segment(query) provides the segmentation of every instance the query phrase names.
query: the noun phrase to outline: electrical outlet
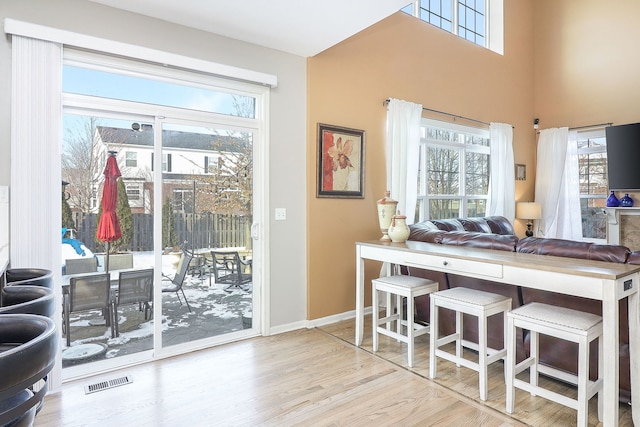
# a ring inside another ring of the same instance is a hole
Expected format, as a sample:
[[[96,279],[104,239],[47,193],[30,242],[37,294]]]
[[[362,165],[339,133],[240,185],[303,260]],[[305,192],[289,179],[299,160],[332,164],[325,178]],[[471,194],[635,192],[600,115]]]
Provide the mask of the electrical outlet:
[[[286,208],[276,208],[275,211],[275,220],[286,220]]]

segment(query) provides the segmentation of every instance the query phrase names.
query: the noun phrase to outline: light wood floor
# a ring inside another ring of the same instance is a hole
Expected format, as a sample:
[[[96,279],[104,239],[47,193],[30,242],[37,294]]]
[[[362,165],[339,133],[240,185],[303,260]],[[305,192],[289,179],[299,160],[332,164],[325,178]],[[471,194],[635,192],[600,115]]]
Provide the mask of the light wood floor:
[[[428,335],[420,337],[414,369],[407,369],[405,347],[386,337],[381,337],[380,351],[374,355],[371,351],[371,337],[367,336],[361,349],[353,346],[354,324],[352,320],[317,329],[301,330],[269,337],[261,337],[225,345],[65,384],[60,392],[48,395],[43,409],[36,418],[35,426],[291,426],[339,426],[410,426],[524,426],[575,426],[575,412],[523,392],[517,393],[515,418],[504,413],[504,385],[500,366],[492,370],[488,402],[478,401],[477,375],[444,361],[439,364],[439,377],[435,382],[428,379]],[[84,385],[119,377],[131,374],[134,383],[85,395]],[[620,425],[631,426],[629,411],[622,407],[623,415]],[[593,414],[590,425],[597,425],[597,418]]]

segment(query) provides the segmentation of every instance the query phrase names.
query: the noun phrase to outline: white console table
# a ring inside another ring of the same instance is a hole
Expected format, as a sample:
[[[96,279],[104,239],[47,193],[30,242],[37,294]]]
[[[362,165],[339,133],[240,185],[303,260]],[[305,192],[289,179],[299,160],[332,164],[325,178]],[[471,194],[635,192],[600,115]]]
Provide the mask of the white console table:
[[[603,357],[605,361],[603,371],[603,426],[617,426],[619,418],[619,299],[629,297],[629,313],[632,402],[634,424],[640,426],[640,339],[639,295],[638,290],[640,286],[640,266],[583,260],[577,259],[451,246],[410,241],[403,243],[387,243],[378,241],[356,242],[356,320],[355,343],[361,346],[364,332],[364,270],[365,260],[372,260],[451,273],[490,280],[502,283],[545,290],[594,299],[602,301],[603,313]]]

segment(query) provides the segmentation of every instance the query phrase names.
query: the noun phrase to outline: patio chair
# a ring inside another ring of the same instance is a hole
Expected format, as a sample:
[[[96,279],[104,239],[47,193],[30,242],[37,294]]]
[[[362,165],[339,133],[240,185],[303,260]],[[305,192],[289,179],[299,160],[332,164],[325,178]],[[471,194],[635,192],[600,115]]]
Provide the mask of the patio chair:
[[[187,274],[191,260],[193,259],[193,256],[183,250],[175,275],[172,279],[163,274],[163,278],[171,283],[162,286],[162,293],[169,292],[175,292],[181,304],[179,292],[182,292],[186,305],[191,313],[191,309],[183,289],[183,284]]]
[[[89,273],[93,272],[97,272],[97,258],[93,257],[88,257],[84,258],[66,259],[65,262],[65,275],[78,274]]]
[[[153,268],[129,271],[123,271],[119,273],[118,291],[113,300],[113,319],[115,327],[115,333],[117,337],[119,334],[118,307],[122,305],[131,304],[138,304],[141,311],[144,307],[144,319],[147,320],[151,309],[151,303],[153,299]]]
[[[63,308],[63,324],[66,335],[66,339],[67,347],[70,347],[71,340],[70,321],[70,314],[73,312],[101,309],[105,318],[107,326],[111,326],[111,336],[115,339],[115,331],[112,319],[112,306],[109,273],[103,274],[93,274],[84,276],[70,277],[69,293],[65,296]]]
[[[244,285],[252,282],[252,274],[251,269],[252,267],[251,260],[242,260],[237,251],[232,252],[210,251],[213,259],[212,264],[215,283],[224,284],[228,285],[223,288],[225,292],[230,292],[235,288],[245,290]],[[248,267],[249,273],[244,272]]]

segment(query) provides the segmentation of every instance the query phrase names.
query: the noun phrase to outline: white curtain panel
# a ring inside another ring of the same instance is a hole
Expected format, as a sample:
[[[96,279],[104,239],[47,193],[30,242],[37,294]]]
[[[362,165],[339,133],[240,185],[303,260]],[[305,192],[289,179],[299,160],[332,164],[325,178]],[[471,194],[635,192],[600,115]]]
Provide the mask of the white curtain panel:
[[[60,163],[51,159],[60,159],[62,128],[61,86],[62,82],[62,48],[60,44],[22,36],[12,35],[12,78],[11,185],[10,189],[11,231],[10,258],[12,267],[34,267],[50,269],[57,273],[61,272],[61,176]]]
[[[578,240],[582,239],[579,191],[579,182],[577,162],[577,146],[574,139],[570,144],[568,127],[541,130],[538,140],[535,199],[541,206],[542,219],[538,221],[536,229],[538,234],[550,238],[574,239]]]
[[[422,105],[396,99],[390,99],[387,109],[387,130],[385,151],[386,155],[386,170],[387,188],[391,193],[391,197],[398,201],[398,208],[402,215],[407,215],[407,224],[413,224],[415,220],[415,210],[417,198],[417,183],[419,160],[420,126],[422,111]]]
[[[496,215],[500,215],[505,217],[513,223],[515,218],[515,181],[513,145],[513,128],[511,124],[497,123],[490,123],[490,170],[489,193],[487,209],[487,215],[491,216]]]

